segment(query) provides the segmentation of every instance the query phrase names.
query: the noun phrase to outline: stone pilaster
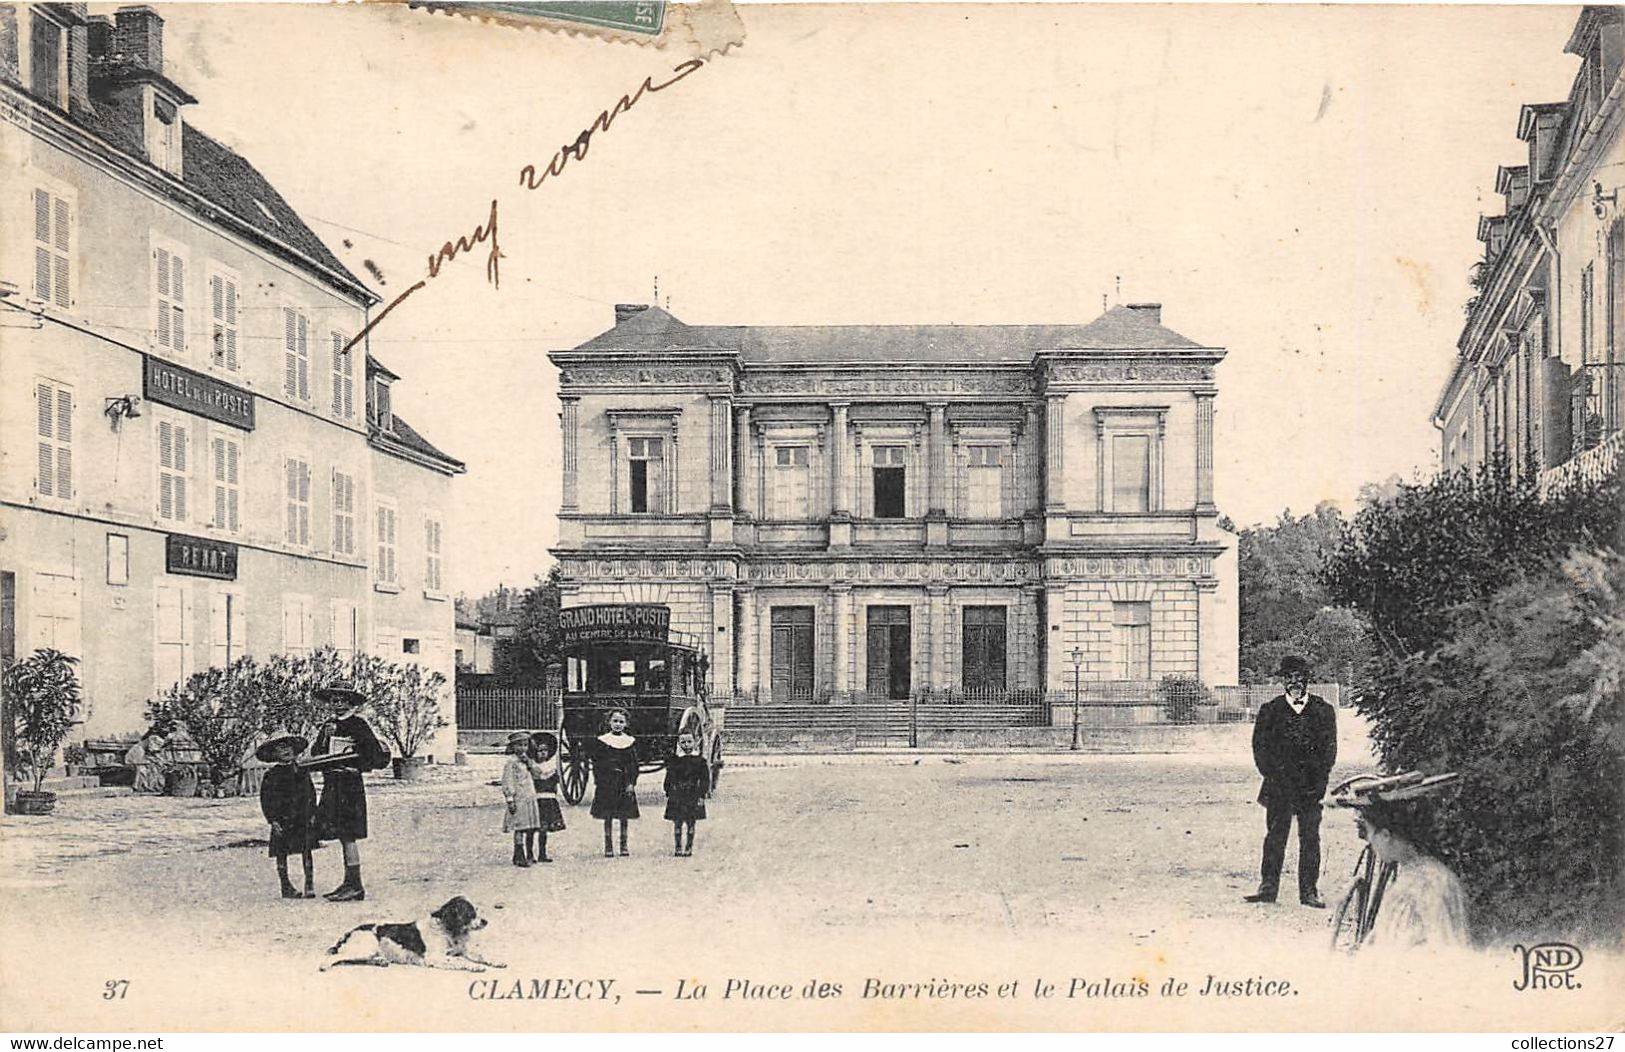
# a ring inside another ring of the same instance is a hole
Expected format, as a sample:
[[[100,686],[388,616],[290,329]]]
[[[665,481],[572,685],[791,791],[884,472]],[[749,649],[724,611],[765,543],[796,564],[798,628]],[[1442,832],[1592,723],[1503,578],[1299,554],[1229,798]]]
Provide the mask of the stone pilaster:
[[[850,546],[852,533],[850,499],[852,487],[851,478],[855,465],[848,416],[849,403],[834,402],[830,404],[832,416],[831,438],[829,443],[830,485],[831,509],[829,531],[829,546],[834,547]]]
[[[947,609],[947,586],[927,586],[927,602],[929,652],[927,660],[928,687],[937,690],[949,689],[952,685],[952,670],[949,655],[949,629]]]
[[[831,637],[831,647],[833,655],[833,667],[832,688],[839,695],[852,690],[851,677],[850,641],[852,634],[852,601],[850,585],[835,585],[830,590],[833,600],[833,621]]]
[[[948,543],[947,512],[947,496],[948,466],[946,427],[946,402],[928,403],[929,423],[927,459],[927,483],[926,544],[931,547],[944,547]]]
[[[730,398],[724,395],[712,395],[710,399],[710,442],[711,508],[713,512],[731,512],[733,507],[732,496],[732,486],[730,416]]]
[[[1201,512],[1215,511],[1213,478],[1214,405],[1215,395],[1211,393],[1197,393],[1196,398],[1196,511]]]
[[[563,466],[561,510],[574,512],[578,507],[578,432],[579,398],[570,396],[560,396],[561,449]]]
[[[749,694],[758,687],[758,607],[756,590],[749,586],[742,586],[735,591],[739,599],[739,608],[734,641],[738,664],[737,689],[741,694]]]
[[[1067,504],[1065,491],[1064,464],[1064,409],[1067,395],[1053,394],[1046,397],[1046,416],[1044,432],[1045,444],[1045,509],[1051,511],[1065,510]]]
[[[751,439],[751,409],[747,406],[735,406],[735,422],[733,439],[737,444],[736,470],[733,482],[736,489],[735,507],[739,517],[754,517],[759,512],[754,500],[755,493],[752,483],[754,476],[754,460]]]
[[[726,585],[715,585],[710,588],[711,612],[711,626],[710,639],[706,647],[710,662],[710,687],[714,694],[725,696],[732,694],[735,690],[733,653],[735,649],[734,590]]]

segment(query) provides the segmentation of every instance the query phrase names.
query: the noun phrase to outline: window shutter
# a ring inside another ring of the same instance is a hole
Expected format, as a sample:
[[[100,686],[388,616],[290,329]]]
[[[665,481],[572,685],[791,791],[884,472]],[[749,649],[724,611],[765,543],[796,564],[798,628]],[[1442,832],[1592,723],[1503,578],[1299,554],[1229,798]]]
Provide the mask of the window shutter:
[[[166,249],[159,247],[154,249],[154,270],[158,300],[156,311],[156,329],[158,343],[166,347],[171,345],[171,331],[168,299],[171,295],[170,276],[170,254]]]
[[[214,486],[214,526],[225,527],[227,523],[226,448],[227,443],[223,438],[215,437],[212,443],[212,454]]]
[[[284,320],[285,358],[284,392],[287,398],[295,398],[297,391],[297,324],[295,312],[286,306],[283,310]]]
[[[300,314],[297,319],[298,325],[298,397],[302,400],[308,401],[310,397],[309,378],[308,321],[304,315]]]
[[[238,369],[237,342],[238,308],[238,292],[236,283],[228,280],[225,289],[225,355],[227,368],[233,370]]]
[[[174,428],[175,474],[175,503],[176,517],[183,521],[188,518],[187,487],[188,455],[188,431],[186,427],[178,425]]]
[[[61,307],[67,307],[70,301],[68,264],[70,257],[69,230],[70,220],[69,207],[66,201],[58,198],[54,201],[55,222],[54,245],[56,252],[53,262],[53,290],[55,303]]]
[[[172,301],[170,305],[172,348],[178,351],[185,351],[185,319],[184,315],[185,283],[185,264],[182,257],[171,255],[170,259],[172,271],[171,287],[172,291]]]
[[[53,250],[53,243],[51,227],[51,195],[43,189],[36,189],[34,193],[35,217],[35,262],[34,293],[37,299],[52,300]]]
[[[55,486],[55,424],[53,412],[54,390],[49,384],[36,384],[37,432],[38,460],[37,465],[36,487],[40,494],[46,496],[56,495]]]
[[[239,494],[240,474],[240,447],[235,441],[226,441],[228,497],[227,501],[228,521],[228,528],[234,532],[240,528],[240,498]]]

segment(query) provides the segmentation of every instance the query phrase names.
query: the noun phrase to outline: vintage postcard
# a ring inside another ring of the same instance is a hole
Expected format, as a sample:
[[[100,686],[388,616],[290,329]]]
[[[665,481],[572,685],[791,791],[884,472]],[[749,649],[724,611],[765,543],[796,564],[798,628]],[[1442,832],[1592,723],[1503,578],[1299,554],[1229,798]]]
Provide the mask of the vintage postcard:
[[[975,4],[406,3],[2,4],[0,14],[0,613],[6,814],[0,820],[0,1029],[19,1034],[256,1031],[1470,1031],[1604,1033],[1625,1023],[1620,455],[1625,419],[1625,19],[1620,7]]]

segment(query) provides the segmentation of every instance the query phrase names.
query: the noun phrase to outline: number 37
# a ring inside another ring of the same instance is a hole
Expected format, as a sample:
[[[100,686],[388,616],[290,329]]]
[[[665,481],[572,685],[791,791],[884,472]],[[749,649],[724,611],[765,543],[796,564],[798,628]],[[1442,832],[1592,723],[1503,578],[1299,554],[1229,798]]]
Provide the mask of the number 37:
[[[130,984],[129,979],[107,980],[101,999],[107,1000],[124,999]]]

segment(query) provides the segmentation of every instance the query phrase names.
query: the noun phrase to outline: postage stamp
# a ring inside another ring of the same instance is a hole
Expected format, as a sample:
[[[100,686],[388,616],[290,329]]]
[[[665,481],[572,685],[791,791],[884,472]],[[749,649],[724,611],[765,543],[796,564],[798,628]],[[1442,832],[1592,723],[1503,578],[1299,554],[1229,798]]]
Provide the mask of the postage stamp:
[[[702,59],[744,42],[744,24],[730,0],[701,0],[692,4],[678,4],[663,0],[486,0],[455,0],[446,3],[435,0],[404,0],[409,7],[443,12],[492,24],[518,28],[533,28],[687,51]]]

